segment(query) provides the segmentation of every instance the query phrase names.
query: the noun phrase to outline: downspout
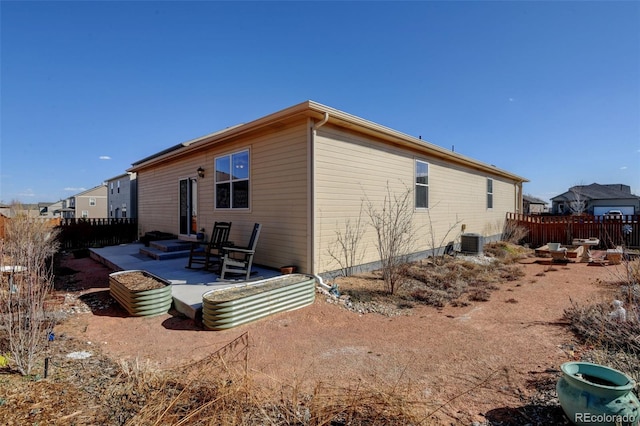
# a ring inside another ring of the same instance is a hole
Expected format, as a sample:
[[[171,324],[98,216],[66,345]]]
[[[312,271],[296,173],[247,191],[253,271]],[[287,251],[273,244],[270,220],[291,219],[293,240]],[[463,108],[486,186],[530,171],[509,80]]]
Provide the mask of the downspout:
[[[318,129],[329,121],[329,113],[325,112],[322,120],[313,124],[310,131],[309,150],[310,155],[309,162],[309,225],[310,229],[308,243],[309,269],[311,274],[316,275],[315,255],[316,229],[315,223],[316,219],[316,213],[315,211],[316,205],[315,201],[316,197],[316,181],[315,176],[316,168],[315,164],[316,160],[316,145],[315,141]],[[323,283],[319,279],[318,282]]]

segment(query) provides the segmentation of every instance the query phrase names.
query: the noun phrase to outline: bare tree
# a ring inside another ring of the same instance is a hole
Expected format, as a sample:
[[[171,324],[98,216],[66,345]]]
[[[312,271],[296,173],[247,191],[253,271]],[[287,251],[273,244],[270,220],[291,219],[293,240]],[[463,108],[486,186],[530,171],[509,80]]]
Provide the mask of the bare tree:
[[[4,272],[0,288],[0,331],[8,347],[12,362],[23,375],[31,375],[38,358],[44,350],[48,333],[53,327],[53,317],[45,312],[45,299],[53,287],[54,278],[52,258],[58,247],[55,230],[49,223],[39,218],[33,218],[20,211],[19,205],[13,204],[13,208],[16,213],[7,223],[5,239],[0,241],[0,266]]]
[[[393,193],[387,183],[385,196],[381,205],[374,204],[371,200],[367,199],[366,211],[372,225],[376,232],[378,253],[382,267],[383,278],[387,291],[392,294],[402,285],[405,277],[404,272],[408,261],[408,257],[415,245],[415,237],[413,219],[413,192],[410,187],[401,193]]]
[[[353,222],[350,217],[346,219],[344,223],[344,228],[339,229],[335,230],[336,239],[332,246],[328,248],[328,254],[339,265],[341,273],[345,277],[353,274],[354,268],[363,258],[364,252],[360,250],[360,246],[362,238],[365,232],[365,227],[362,218],[362,211],[363,207],[361,203],[359,216]]]
[[[584,193],[583,188],[584,185],[575,185],[568,190],[571,195],[573,199],[569,200],[568,206],[572,214],[579,215],[583,214],[587,208],[587,199]]]

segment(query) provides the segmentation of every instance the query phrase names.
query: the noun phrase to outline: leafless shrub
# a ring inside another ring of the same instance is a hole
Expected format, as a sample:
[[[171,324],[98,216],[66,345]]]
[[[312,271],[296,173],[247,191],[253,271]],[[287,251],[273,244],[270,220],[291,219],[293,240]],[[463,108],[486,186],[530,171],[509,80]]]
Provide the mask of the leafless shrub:
[[[488,301],[490,298],[490,292],[485,288],[479,287],[481,288],[476,288],[472,289],[469,293],[469,300],[476,301]]]
[[[13,366],[24,375],[31,375],[34,367],[46,344],[48,332],[52,329],[54,321],[45,303],[47,297],[53,286],[54,280],[52,259],[58,247],[56,232],[49,223],[22,213],[19,205],[13,204],[13,209],[17,212],[5,226],[5,239],[0,242],[0,267],[7,272],[3,274],[0,290],[0,327],[9,349]]]
[[[413,219],[413,205],[412,190],[407,187],[403,193],[393,193],[387,183],[386,193],[381,205],[374,204],[371,200],[367,200],[366,212],[376,233],[377,248],[381,264],[381,270],[386,289],[391,295],[404,283],[404,271],[410,254],[415,244],[415,237]]]
[[[627,321],[622,322],[611,319],[609,314],[612,310],[612,306],[607,303],[600,303],[582,306],[572,301],[570,308],[566,309],[563,316],[570,322],[571,329],[588,344],[603,349],[622,350],[632,353],[640,354],[640,340],[636,337],[640,335],[640,323],[637,318],[633,318],[633,310],[627,312]]]
[[[339,265],[341,273],[345,277],[353,274],[354,268],[363,258],[364,252],[360,250],[360,246],[362,238],[365,232],[365,228],[362,219],[362,204],[357,218],[353,221],[348,217],[344,223],[344,229],[338,229],[339,225],[336,226],[336,239],[332,246],[328,249],[329,256]]]
[[[410,295],[416,300],[431,306],[439,307],[443,307],[452,300],[456,298],[451,293],[444,290],[439,289],[435,288],[423,288],[425,289],[414,290]]]
[[[460,300],[465,294],[472,301],[487,301],[491,291],[499,288],[499,284],[506,281],[514,281],[522,278],[525,274],[521,267],[515,264],[505,264],[496,258],[488,263],[478,263],[456,258],[449,258],[444,264],[428,263],[413,263],[407,270],[407,276],[421,285],[411,291],[410,295],[416,300],[426,304],[441,307],[449,303],[456,305],[464,305],[464,301]]]
[[[564,317],[569,321],[571,329],[583,342],[590,349],[583,356],[584,360],[610,366],[630,374],[636,380],[640,380],[640,325],[640,285],[638,281],[640,266],[640,260],[630,260],[626,258],[623,270],[626,276],[617,276],[618,291],[611,297],[623,302],[626,312],[626,320],[622,321],[613,314],[614,308],[611,302],[606,302],[582,305],[572,301],[570,308],[565,310]]]
[[[503,263],[515,263],[519,260],[533,255],[533,250],[505,241],[499,241],[493,242],[484,245],[483,250],[485,255],[497,258]]]
[[[528,235],[529,231],[528,229],[524,227],[519,225],[516,221],[506,220],[502,232],[502,241],[507,242],[513,244],[518,244]]]

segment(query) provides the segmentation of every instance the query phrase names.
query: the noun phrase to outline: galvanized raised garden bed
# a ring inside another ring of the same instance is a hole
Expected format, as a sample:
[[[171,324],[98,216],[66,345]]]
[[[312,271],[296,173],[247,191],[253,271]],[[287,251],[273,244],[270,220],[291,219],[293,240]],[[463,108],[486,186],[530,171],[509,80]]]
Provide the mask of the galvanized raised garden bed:
[[[302,274],[290,274],[267,279],[238,287],[212,290],[203,295],[203,323],[206,328],[214,330],[226,329],[260,319],[275,313],[297,309],[312,304],[315,299],[315,277]]]
[[[110,294],[130,315],[137,316],[152,316],[167,313],[171,306],[173,300],[171,289],[171,283],[146,271],[140,270],[130,270],[126,271],[116,272],[109,275]]]

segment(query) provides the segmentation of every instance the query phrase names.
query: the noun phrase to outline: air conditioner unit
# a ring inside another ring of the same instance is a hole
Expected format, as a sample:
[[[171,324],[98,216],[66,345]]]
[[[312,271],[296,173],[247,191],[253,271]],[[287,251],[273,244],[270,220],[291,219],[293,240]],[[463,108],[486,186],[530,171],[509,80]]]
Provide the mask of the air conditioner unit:
[[[479,255],[483,253],[483,248],[484,244],[482,235],[471,233],[466,233],[461,235],[461,252],[467,254]]]

